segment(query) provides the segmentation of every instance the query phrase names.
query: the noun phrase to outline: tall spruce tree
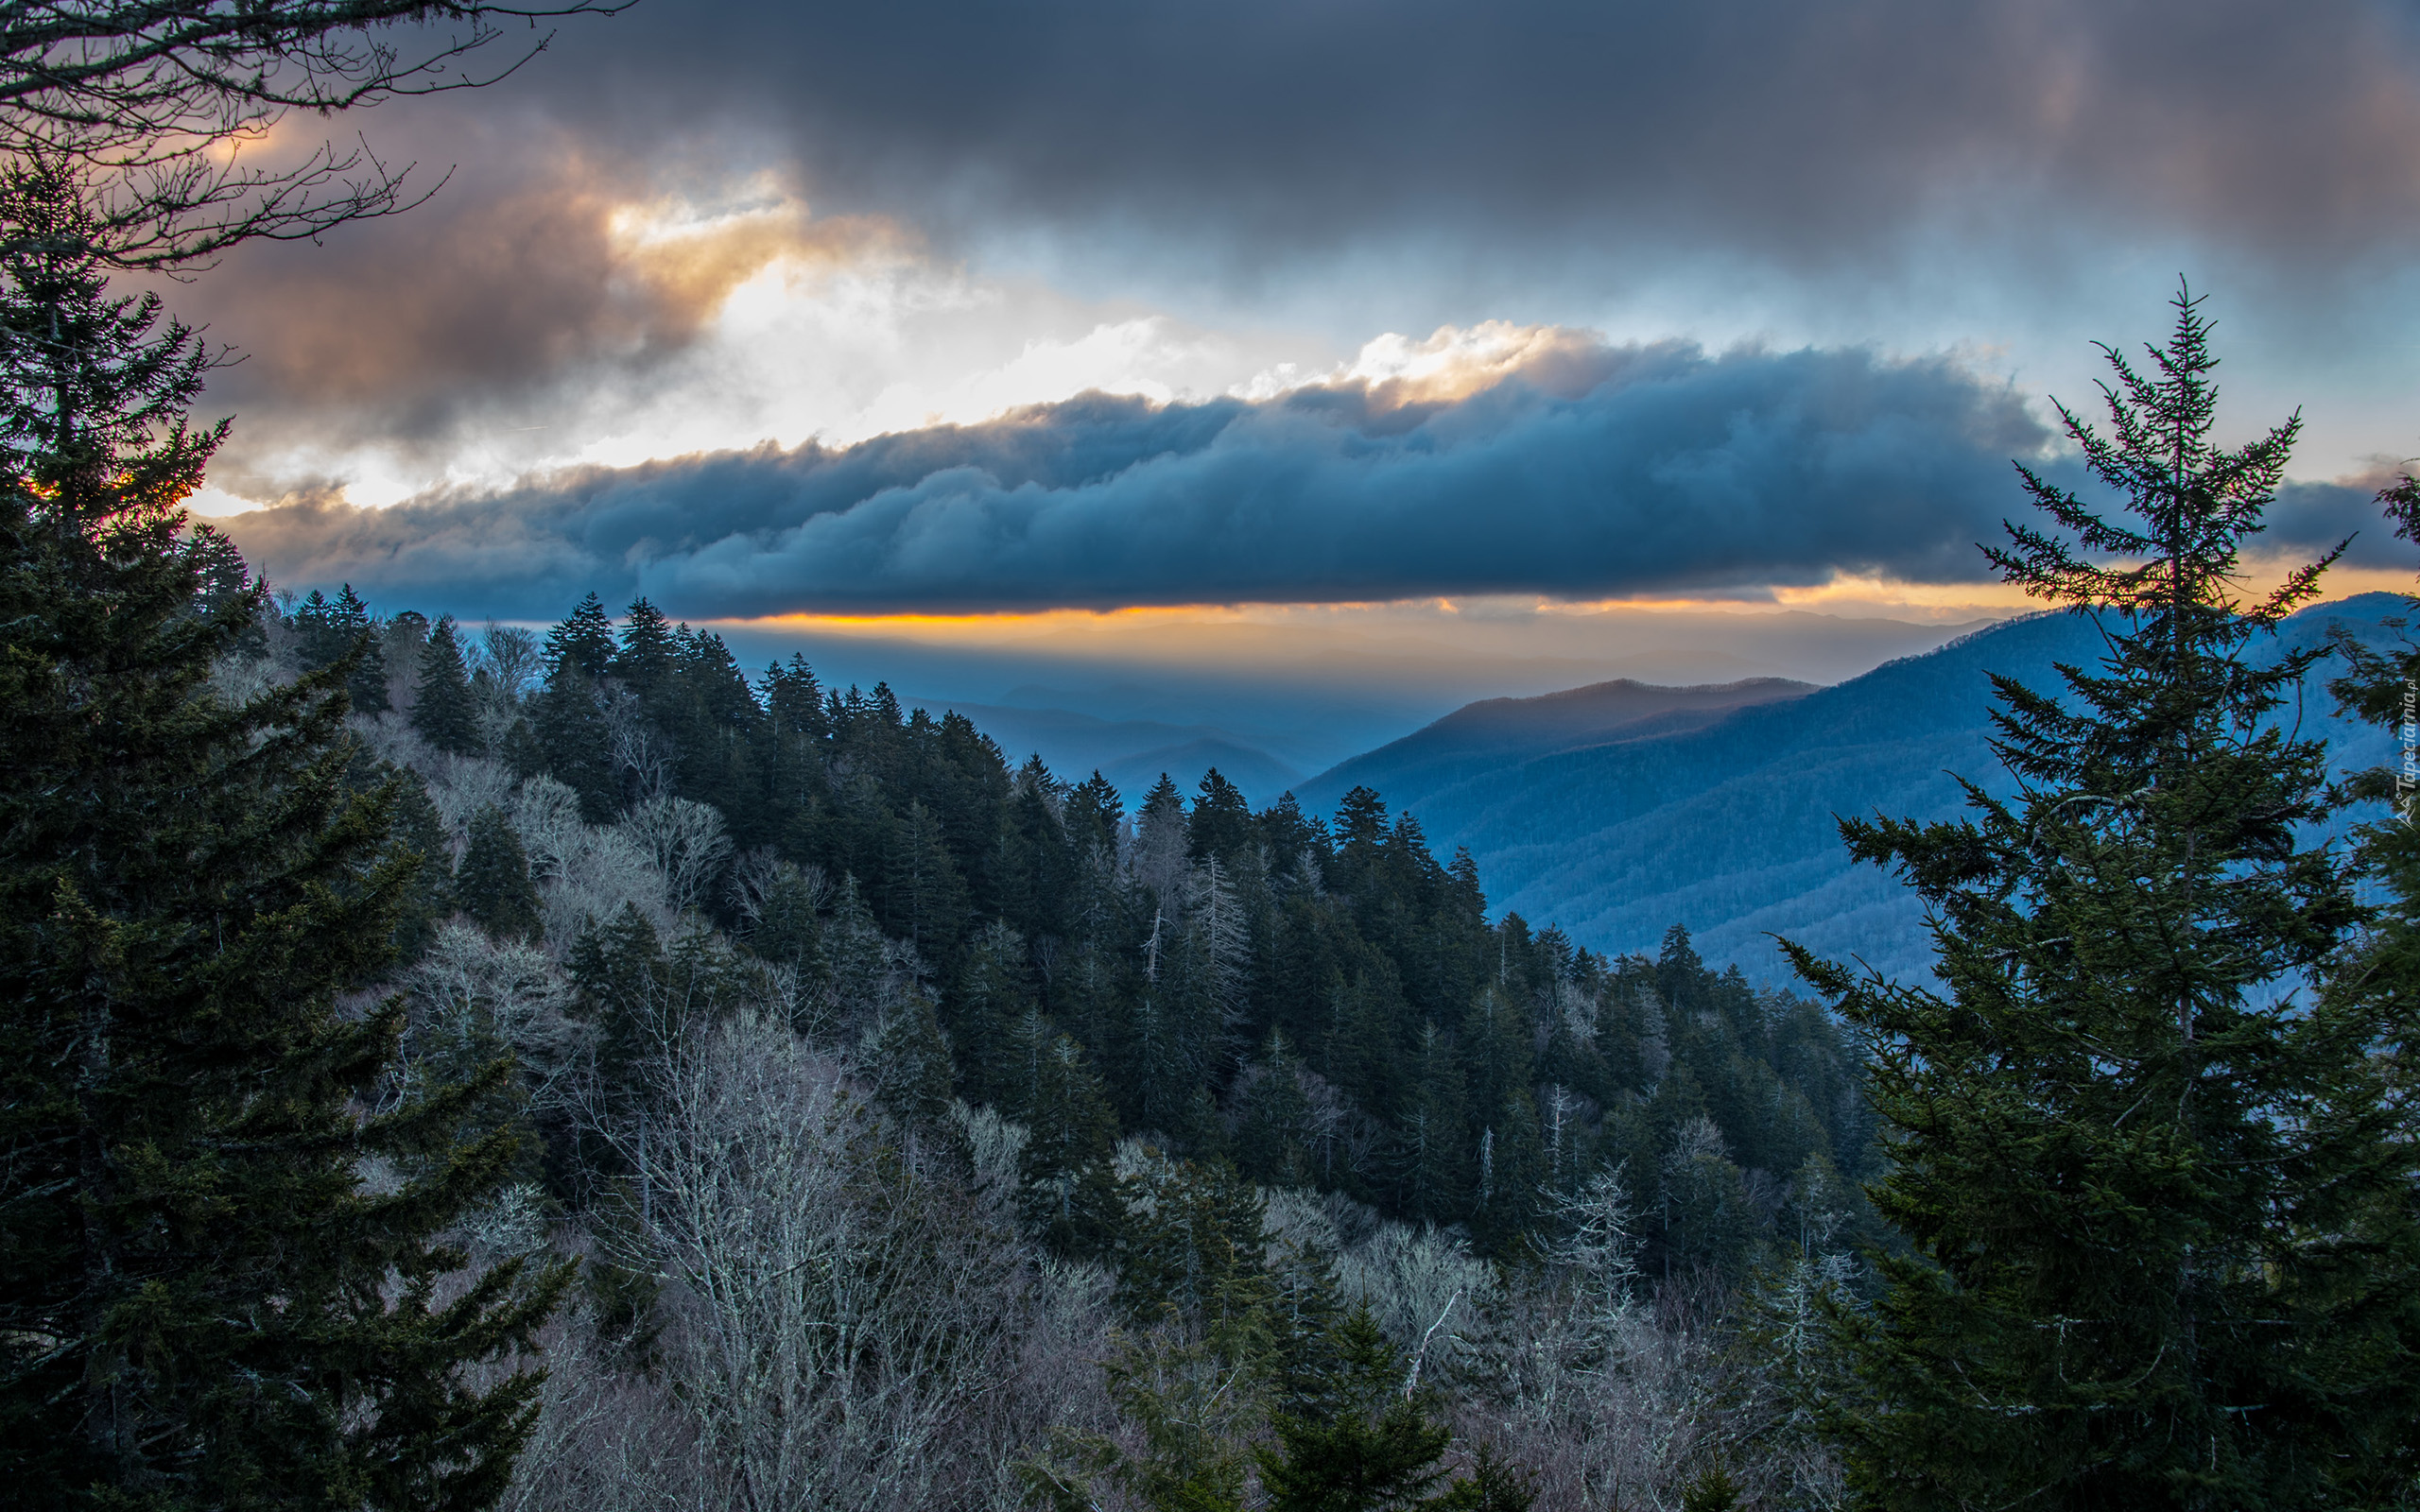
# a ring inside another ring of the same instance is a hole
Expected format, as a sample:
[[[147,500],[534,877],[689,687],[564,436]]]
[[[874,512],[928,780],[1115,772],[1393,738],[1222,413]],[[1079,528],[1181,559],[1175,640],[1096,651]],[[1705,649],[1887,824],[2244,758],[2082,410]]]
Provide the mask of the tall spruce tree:
[[[608,675],[614,651],[612,619],[597,593],[587,593],[570,615],[550,629],[545,641],[544,656],[550,677],[567,667],[592,679]]]
[[[1527,1476],[1481,1445],[1470,1475],[1453,1479],[1444,1457],[1454,1434],[1431,1418],[1438,1402],[1433,1388],[1425,1389],[1364,1309],[1347,1315],[1334,1331],[1337,1365],[1312,1412],[1280,1412],[1272,1417],[1275,1442],[1254,1451],[1269,1512],[1526,1512],[1535,1496]]]
[[[432,627],[421,657],[410,718],[411,727],[438,750],[453,754],[477,754],[483,746],[478,728],[475,702],[452,615],[445,615]]]
[[[620,806],[621,795],[612,758],[611,731],[600,697],[600,686],[614,656],[612,623],[596,594],[588,593],[570,616],[551,629],[545,641],[546,683],[534,703],[532,718],[534,753],[544,769],[575,790],[580,798],[583,817],[592,823],[608,822]]]
[[[374,620],[349,582],[343,584],[328,616],[327,625],[346,638],[345,649],[356,657],[346,679],[353,712],[372,714],[388,711],[387,671]]]
[[[610,662],[610,673],[631,686],[644,699],[655,697],[678,669],[679,646],[670,621],[643,595],[629,607],[621,634],[620,644]]]
[[[2110,348],[2109,436],[2061,409],[2094,479],[2123,503],[2116,516],[2021,468],[2026,490],[2056,525],[2017,527],[1991,560],[2031,594],[2094,616],[2108,650],[2098,668],[2065,667],[2058,696],[1997,678],[1996,750],[2017,785],[2006,801],[1969,784],[1972,817],[1961,822],[1849,821],[1842,833],[1858,859],[1897,868],[1928,905],[1941,989],[1869,978],[1791,953],[1869,1041],[1873,1096],[1895,1161],[1874,1198],[1914,1252],[1883,1261],[1888,1295],[1848,1335],[1870,1401],[1841,1416],[1853,1486],[1871,1505],[2252,1508],[2385,1505],[2409,1493],[2415,1437],[2411,1146],[2387,1120],[2377,1058],[2412,1000],[2315,990],[2361,917],[2342,857],[2304,832],[2327,815],[2324,749],[2277,728],[2310,654],[2256,654],[2256,644],[2313,592],[2323,561],[2256,597],[2238,588],[2239,555],[2283,473],[2299,417],[2238,450],[2217,446],[2207,322],[2181,291],[2172,334],[2142,370]]]
[[[356,1111],[395,1048],[401,1005],[348,1019],[335,1001],[383,965],[411,858],[383,850],[392,794],[346,795],[340,673],[327,668],[234,705],[209,691],[214,659],[251,634],[265,591],[206,593],[223,546],[179,509],[221,435],[185,423],[206,363],[190,331],[159,323],[159,301],[108,297],[76,182],[41,163],[17,163],[0,183],[0,1452],[11,1501],[58,1507],[475,1507],[493,1503],[536,1412],[531,1374],[475,1387],[462,1370],[527,1344],[563,1283],[506,1266],[452,1285],[465,1260],[435,1234],[496,1186],[513,1154],[508,1134],[458,1148],[447,1132],[509,1067],[372,1120]],[[375,1156],[408,1174],[398,1191],[368,1192],[359,1172]]]
[[[466,848],[453,880],[454,898],[458,908],[493,936],[532,941],[542,936],[541,901],[531,879],[526,849],[507,816],[493,805],[483,807],[469,823]]]
[[[385,662],[368,608],[347,582],[333,603],[314,589],[286,619],[286,627],[296,636],[296,649],[304,667],[314,669],[350,659],[346,684],[354,713],[376,713],[389,708]]]
[[[1116,1239],[1120,1211],[1113,1168],[1115,1119],[1098,1077],[1076,1042],[1039,1021],[1043,1040],[1034,1058],[1030,1091],[1022,1100],[1029,1136],[1019,1156],[1020,1203],[1023,1216],[1038,1239],[1055,1253],[1087,1259],[1106,1257]]]

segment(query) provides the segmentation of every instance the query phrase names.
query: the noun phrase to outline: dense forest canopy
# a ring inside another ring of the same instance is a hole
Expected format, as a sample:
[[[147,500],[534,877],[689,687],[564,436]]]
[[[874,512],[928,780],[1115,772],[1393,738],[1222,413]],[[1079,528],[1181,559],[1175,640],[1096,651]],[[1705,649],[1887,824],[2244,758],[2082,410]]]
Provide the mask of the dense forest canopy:
[[[887,687],[825,689],[799,658],[749,679],[717,635],[669,624],[642,598],[616,625],[593,595],[544,637],[498,627],[473,641],[407,610],[379,622],[348,591],[302,599],[275,626],[279,652],[304,667],[348,662],[355,701],[413,732],[405,768],[493,761],[520,784],[498,816],[559,805],[636,837],[669,878],[669,893],[604,917],[559,918],[555,930],[592,1016],[636,1011],[613,994],[674,948],[666,911],[723,932],[781,982],[796,1025],[819,1037],[893,1034],[929,1011],[941,1040],[899,1054],[948,1071],[916,1097],[958,1095],[1048,1134],[1028,1182],[1075,1182],[1125,1134],[1194,1160],[1229,1160],[1253,1181],[1338,1192],[1408,1221],[1465,1226],[1487,1254],[1536,1244],[1547,1209],[1607,1165],[1627,1169],[1654,1267],[1741,1272],[1797,1181],[1839,1191],[1866,1172],[1871,1140],[1851,1053],[1818,1005],[1704,968],[1676,927],[1657,958],[1605,959],[1512,916],[1492,924],[1469,857],[1439,863],[1413,818],[1356,789],[1331,816],[1305,816],[1288,795],[1256,814],[1214,770],[1189,800],[1165,779],[1132,806],[1098,775],[1070,783],[1033,759],[1015,765],[961,715],[903,709]],[[458,837],[425,828],[415,839],[458,870],[451,892],[432,890],[407,931],[420,940],[457,904],[492,917],[504,891],[474,819]],[[1667,1221],[1666,1156],[1700,1122],[1730,1212]],[[1109,1230],[1062,1245],[1106,1255]]]
[[[1189,799],[1165,778],[1133,805],[1097,773],[1078,782],[1008,757],[961,715],[902,708],[887,687],[826,689],[800,659],[748,678],[717,636],[669,623],[643,599],[616,619],[592,595],[546,633],[372,610],[348,590],[288,601],[217,674],[231,693],[297,678],[342,680],[353,701],[348,782],[395,803],[394,848],[424,862],[392,939],[412,1021],[383,1098],[511,1056],[516,1083],[478,1102],[464,1135],[519,1134],[522,1166],[484,1225],[583,1255],[587,1284],[548,1345],[559,1381],[522,1476],[546,1505],[600,1494],[610,1420],[691,1447],[772,1435],[729,1467],[620,1469],[640,1486],[846,1486],[858,1501],[1124,1498],[1145,1506],[1237,1505],[1253,1485],[1314,1507],[1344,1482],[1395,1485],[1376,1503],[1512,1507],[1639,1485],[1822,1488],[1837,1476],[1788,1380],[1835,1372],[1810,1331],[1824,1294],[1855,1288],[1876,1150],[1856,1054],[1822,1005],[1704,966],[1677,927],[1656,955],[1606,959],[1513,916],[1492,922],[1469,857],[1440,864],[1413,818],[1356,789],[1332,816],[1305,816],[1288,795],[1257,813],[1214,771]],[[769,1430],[764,1390],[834,1405],[832,1370],[866,1372],[917,1455],[802,1419]],[[850,1366],[815,1354],[748,1388],[716,1350],[784,1349],[783,1334],[873,1304]],[[800,1290],[787,1266],[821,1243],[832,1288]],[[941,1298],[959,1295],[989,1317],[976,1340]],[[769,1173],[739,1151],[786,1150]]]

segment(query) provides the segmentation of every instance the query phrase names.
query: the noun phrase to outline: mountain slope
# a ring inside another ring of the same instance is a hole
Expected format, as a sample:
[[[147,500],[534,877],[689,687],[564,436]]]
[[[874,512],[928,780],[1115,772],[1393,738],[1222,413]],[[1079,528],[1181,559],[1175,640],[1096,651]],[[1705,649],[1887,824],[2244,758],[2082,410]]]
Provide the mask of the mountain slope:
[[[1207,770],[1215,767],[1253,803],[1266,806],[1300,780],[1300,773],[1262,750],[1215,736],[1138,752],[1102,765],[1099,769],[1133,805],[1138,803],[1165,773],[1190,800]]]
[[[1990,748],[1991,672],[2046,690],[2059,687],[2055,662],[2089,661],[2100,645],[2089,621],[2048,613],[1992,627],[1830,688],[1738,705],[1692,729],[1614,728],[1599,740],[1578,735],[1549,709],[1516,712],[1476,705],[1415,736],[1335,767],[1301,789],[1306,805],[1328,808],[1356,782],[1377,788],[1396,809],[1413,812],[1438,848],[1470,849],[1491,899],[1534,920],[1556,920],[1580,943],[1613,951],[1651,949],[1670,923],[1687,924],[1703,954],[1777,977],[1782,969],[1767,933],[1781,933],[1831,955],[1856,954],[1888,972],[1921,972],[1931,957],[1917,906],[1890,876],[1850,864],[1838,839],[1836,816],[1871,813],[1949,818],[1963,806],[1956,772],[2000,792],[2009,786]],[[2337,624],[2369,636],[2403,601],[2374,593],[2305,610],[2281,630],[2281,646],[2318,644]],[[2384,733],[2324,718],[2325,695],[2314,686],[2305,715],[2339,747],[2344,765],[2372,765],[2389,755]],[[1530,724],[1538,739],[1455,750],[1446,727],[1512,731]]]
[[[1818,691],[1817,685],[1777,678],[1757,678],[1724,684],[1671,687],[1620,679],[1538,696],[1492,698],[1468,704],[1412,734],[1341,764],[1305,784],[1305,793],[1339,796],[1355,785],[1367,785],[1388,795],[1435,792],[1489,772],[1513,752],[1525,760],[1564,749],[1682,732],[1713,725],[1739,708],[1799,697]]]

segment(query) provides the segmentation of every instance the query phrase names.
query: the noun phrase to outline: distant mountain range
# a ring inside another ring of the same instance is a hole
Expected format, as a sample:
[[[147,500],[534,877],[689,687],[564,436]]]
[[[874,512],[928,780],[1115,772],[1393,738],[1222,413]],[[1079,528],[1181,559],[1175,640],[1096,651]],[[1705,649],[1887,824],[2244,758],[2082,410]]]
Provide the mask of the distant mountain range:
[[[1301,771],[1234,732],[1210,725],[1184,725],[1150,720],[1109,720],[1062,709],[911,699],[911,705],[931,702],[963,714],[998,744],[1013,767],[1030,754],[1040,754],[1056,776],[1079,782],[1098,770],[1116,786],[1132,808],[1166,772],[1190,799],[1206,771],[1215,766],[1256,806],[1265,806],[1303,780]]]
[[[1792,699],[1817,692],[1820,685],[1776,678],[1759,678],[1716,685],[1668,687],[1624,679],[1532,697],[1486,699],[1467,705],[1410,735],[1340,765],[1306,784],[1306,792],[1340,794],[1355,785],[1368,785],[1389,794],[1414,789],[1434,793],[1495,770],[1509,758],[1526,760],[1565,749],[1682,733],[1714,725],[1740,708]]]
[[[1355,784],[1375,788],[1395,810],[1414,813],[1440,854],[1468,847],[1494,906],[1561,925],[1579,942],[1604,951],[1651,950],[1669,924],[1686,924],[1707,959],[1738,961],[1754,978],[1784,976],[1771,933],[1897,974],[1922,973],[1932,957],[1917,905],[1892,877],[1850,863],[1838,837],[1836,816],[1879,813],[1928,819],[1952,817],[1963,805],[1955,772],[2002,793],[2009,785],[1989,747],[1990,672],[2011,676],[2041,691],[2059,688],[2056,662],[2090,662],[2100,647],[2090,621],[2058,612],[2006,622],[1825,689],[1772,678],[1679,689],[1619,680],[1542,696],[1474,702],[1406,738],[1340,764],[1294,789],[1307,809],[1328,811]],[[2308,609],[2281,627],[2278,649],[2321,644],[2339,624],[2373,639],[2380,618],[2405,610],[2401,597],[2378,593]],[[2388,760],[2387,733],[2330,718],[2323,667],[2301,715],[2336,747],[2347,769]]]

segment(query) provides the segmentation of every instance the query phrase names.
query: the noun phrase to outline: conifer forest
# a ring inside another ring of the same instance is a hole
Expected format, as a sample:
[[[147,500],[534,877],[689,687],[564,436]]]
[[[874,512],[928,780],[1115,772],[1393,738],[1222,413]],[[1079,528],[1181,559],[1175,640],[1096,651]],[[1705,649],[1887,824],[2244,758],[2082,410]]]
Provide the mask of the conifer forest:
[[[1841,815],[1841,845],[1924,902],[1930,972],[1890,976],[1783,941],[1787,981],[1705,961],[1677,918],[1651,953],[1603,954],[1489,902],[1478,864],[1367,786],[1315,813],[1288,794],[1257,806],[1218,771],[1133,792],[1000,746],[965,714],[826,679],[804,655],[744,666],[720,634],[592,591],[549,624],[467,623],[421,604],[271,581],[187,505],[230,432],[196,413],[217,355],[133,276],[399,208],[374,176],[264,182],[110,179],[112,152],[221,109],[352,104],[136,68],[144,96],[49,82],[55,111],[0,171],[0,1503],[53,1508],[1189,1512],[2411,1508],[2420,1504],[2420,851],[2408,771],[2344,769],[2300,714],[2327,706],[2410,741],[2420,643],[2393,632],[2273,655],[2278,626],[2327,589],[2328,557],[2256,589],[2242,558],[2282,490],[2300,418],[2223,446],[2208,317],[2181,287],[2156,342],[2107,350],[2105,405],[2061,415],[2082,475],[2021,465],[1989,568],[2050,611],[2091,618],[2101,652],[2046,681],[1994,680],[1996,773],[1969,772],[1962,818]],[[324,54],[309,77],[392,89],[392,58]],[[2420,484],[2380,492],[2381,529],[2420,538]],[[235,26],[209,47],[285,49]]]

